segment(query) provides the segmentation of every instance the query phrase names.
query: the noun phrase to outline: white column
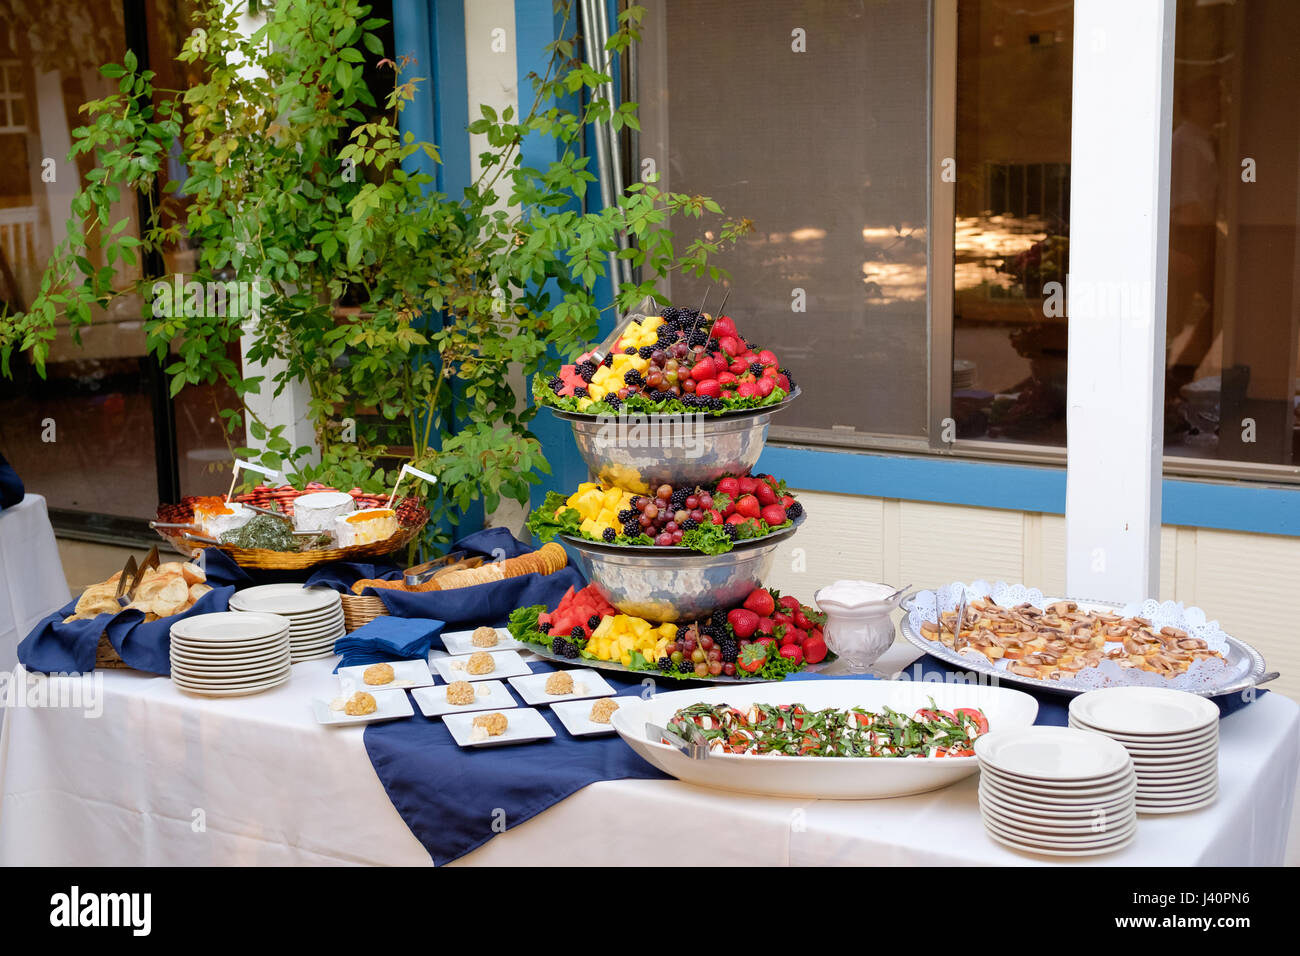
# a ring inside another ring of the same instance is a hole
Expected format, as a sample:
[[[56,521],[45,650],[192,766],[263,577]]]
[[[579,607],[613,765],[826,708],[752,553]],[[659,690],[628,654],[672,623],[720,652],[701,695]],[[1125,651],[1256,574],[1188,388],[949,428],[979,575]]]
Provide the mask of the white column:
[[[1067,549],[1067,591],[1072,595],[1127,602],[1157,595],[1159,572],[1168,211],[1175,0],[1090,0],[1075,5],[1072,130],[1069,310]]]

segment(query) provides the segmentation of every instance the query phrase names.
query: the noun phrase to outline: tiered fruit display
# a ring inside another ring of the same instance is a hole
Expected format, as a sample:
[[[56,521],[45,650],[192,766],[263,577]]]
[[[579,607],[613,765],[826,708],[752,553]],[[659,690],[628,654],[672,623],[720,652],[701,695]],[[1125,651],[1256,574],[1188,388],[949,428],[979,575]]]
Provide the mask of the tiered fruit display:
[[[738,607],[716,610],[709,618],[681,627],[671,624],[659,625],[612,610],[600,611],[603,599],[593,585],[576,593],[571,588],[552,613],[540,605],[519,609],[510,616],[510,631],[517,640],[545,646],[558,656],[574,660],[599,660],[617,663],[633,671],[655,671],[664,676],[682,679],[727,677],[777,680],[808,665],[821,663],[829,657],[822,629],[826,616],[794,598],[766,588],[755,588]]]
[[[803,508],[781,481],[770,475],[724,477],[710,486],[689,488],[662,484],[650,495],[633,495],[616,488],[586,482],[568,499],[553,491],[528,519],[528,528],[545,542],[559,532],[609,544],[680,547],[712,554],[728,552],[736,541],[762,537],[789,526],[804,513]],[[619,507],[611,513],[611,503],[617,499]]]
[[[745,340],[729,316],[712,317],[692,309],[668,307],[658,316],[632,321],[606,357],[597,365],[592,352],[584,352],[575,363],[567,364],[543,387],[535,385],[534,394],[539,402],[572,411],[612,414],[623,409],[651,412],[704,412],[718,414],[731,410],[760,407],[782,401],[794,389],[790,371],[780,365],[778,356]]]

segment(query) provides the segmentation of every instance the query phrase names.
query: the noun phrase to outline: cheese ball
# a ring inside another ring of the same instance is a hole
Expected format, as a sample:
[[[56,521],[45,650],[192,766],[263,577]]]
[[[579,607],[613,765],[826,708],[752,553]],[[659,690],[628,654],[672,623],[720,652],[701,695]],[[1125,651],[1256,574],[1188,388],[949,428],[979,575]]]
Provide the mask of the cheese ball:
[[[545,683],[545,690],[548,695],[565,695],[574,693],[574,683],[570,674],[566,671],[558,671],[549,675]]]
[[[499,635],[496,629],[492,627],[483,626],[476,629],[473,633],[471,639],[472,645],[476,647],[488,648],[496,646],[500,640]]]
[[[345,713],[350,716],[362,716],[374,713],[377,709],[377,702],[373,696],[365,692],[358,691],[349,698],[345,706]]]
[[[377,663],[366,668],[363,672],[363,680],[368,685],[382,685],[390,683],[395,679],[395,672],[390,663]]]
[[[446,692],[446,699],[448,703],[455,705],[463,705],[472,704],[475,699],[475,691],[473,685],[467,681],[455,681],[447,685]]]
[[[597,699],[593,704],[589,719],[594,723],[609,724],[612,714],[620,707],[615,699],[611,697]]]
[[[476,675],[482,675],[490,673],[495,670],[495,662],[492,656],[485,652],[480,651],[472,654],[466,663],[466,670],[469,674]]]
[[[508,721],[505,714],[497,712],[475,716],[473,723],[474,728],[482,728],[488,736],[498,736],[504,733],[508,727]]]

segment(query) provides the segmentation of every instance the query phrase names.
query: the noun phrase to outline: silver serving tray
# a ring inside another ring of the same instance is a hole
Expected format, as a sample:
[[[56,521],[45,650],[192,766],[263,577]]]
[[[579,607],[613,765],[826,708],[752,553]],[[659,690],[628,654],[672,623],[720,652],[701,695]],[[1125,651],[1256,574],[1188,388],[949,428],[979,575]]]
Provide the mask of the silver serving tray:
[[[628,555],[638,554],[660,558],[681,557],[714,557],[721,558],[731,553],[774,544],[791,536],[807,518],[806,510],[787,527],[761,537],[745,539],[734,542],[732,549],[719,555],[708,555],[704,552],[679,546],[633,545],[610,544],[560,532],[555,535],[565,543],[578,549],[592,551],[603,554]]]
[[[905,611],[900,627],[908,641],[927,654],[961,669],[996,677],[998,682],[1073,697],[1096,688],[1077,685],[1072,679],[1052,680],[1023,677],[998,668],[981,653],[975,652],[969,655],[957,653],[939,642],[933,642],[911,630],[909,612],[915,605],[915,599],[909,598],[901,607]],[[1216,697],[1245,691],[1277,677],[1277,673],[1268,673],[1262,655],[1250,645],[1228,635],[1227,662],[1233,676],[1227,684],[1211,689],[1191,692],[1199,696]],[[1123,604],[1087,599],[1044,597],[1045,604],[1060,600],[1070,600],[1085,606],[1122,610]],[[1247,670],[1244,675],[1238,674],[1244,664]]]
[[[689,681],[714,684],[739,684],[772,683],[777,682],[753,677],[729,677],[725,675],[702,677],[693,674],[676,677],[664,674],[658,670],[634,670],[615,662],[582,658],[572,659],[557,655],[543,645],[520,641],[521,650],[526,650],[550,662],[567,665],[577,665],[599,670],[618,672],[639,680],[647,678],[666,681]],[[818,664],[806,664],[800,673],[807,672],[815,673],[838,659],[834,653],[828,653],[827,657]]]
[[[661,412],[657,413],[633,412],[646,418],[677,417],[698,414],[705,415],[705,422],[739,418],[749,416],[769,415],[782,410],[801,395],[801,386],[795,385],[792,390],[779,402],[764,406],[748,408],[727,410],[720,413],[705,412],[700,409],[688,409],[678,412]],[[582,412],[572,412],[543,403],[542,405],[558,418],[573,422],[593,422],[599,419],[599,415]]]

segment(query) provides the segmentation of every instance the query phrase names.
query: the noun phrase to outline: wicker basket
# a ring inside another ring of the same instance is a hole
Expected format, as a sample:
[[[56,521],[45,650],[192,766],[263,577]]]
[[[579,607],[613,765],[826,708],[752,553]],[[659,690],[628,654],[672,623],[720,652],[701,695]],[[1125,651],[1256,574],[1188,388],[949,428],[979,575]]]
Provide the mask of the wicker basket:
[[[100,636],[96,651],[96,658],[95,665],[96,669],[131,669],[117,653],[110,642],[106,632]]]
[[[345,630],[349,633],[380,616],[387,616],[389,612],[383,602],[379,597],[368,595],[357,595],[344,592],[340,595],[344,616]]]
[[[320,549],[298,552],[280,552],[268,549],[249,549],[228,545],[206,545],[158,530],[175,548],[192,557],[208,547],[218,548],[226,553],[241,567],[266,570],[306,570],[335,561],[356,561],[386,556],[405,547],[419,536],[426,522],[422,521],[417,524],[401,526],[395,534],[385,540],[342,548]]]

